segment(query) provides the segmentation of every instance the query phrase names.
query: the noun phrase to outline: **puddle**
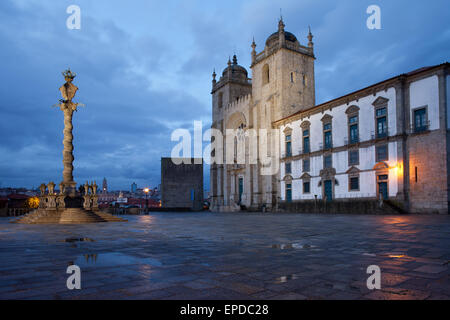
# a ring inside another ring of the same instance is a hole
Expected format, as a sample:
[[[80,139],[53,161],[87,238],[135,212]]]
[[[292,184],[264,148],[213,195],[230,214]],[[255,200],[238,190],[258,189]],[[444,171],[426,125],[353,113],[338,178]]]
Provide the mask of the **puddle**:
[[[151,258],[141,258],[127,255],[119,253],[103,253],[99,254],[88,254],[82,255],[77,257],[75,261],[68,263],[70,264],[74,264],[80,267],[91,267],[95,266],[100,267],[109,267],[125,265],[142,264],[154,266],[160,266],[163,264],[161,262],[155,259]]]
[[[388,255],[388,257],[393,258],[403,258],[407,256],[405,255],[401,255],[392,254]]]
[[[78,238],[72,237],[74,238],[67,238],[63,241],[66,242],[72,243],[77,242],[93,242],[96,241],[90,238],[85,237],[83,238]]]
[[[296,274],[291,274],[293,275],[282,276],[277,278],[276,281],[278,283],[285,283],[290,280],[294,280],[299,278],[298,277]]]
[[[275,249],[279,249],[283,250],[288,249],[305,249],[316,248],[317,246],[312,245],[308,244],[296,243],[289,243],[287,244],[273,244],[271,247]]]
[[[377,254],[369,253],[364,253],[361,255],[366,256],[375,257],[376,255]]]

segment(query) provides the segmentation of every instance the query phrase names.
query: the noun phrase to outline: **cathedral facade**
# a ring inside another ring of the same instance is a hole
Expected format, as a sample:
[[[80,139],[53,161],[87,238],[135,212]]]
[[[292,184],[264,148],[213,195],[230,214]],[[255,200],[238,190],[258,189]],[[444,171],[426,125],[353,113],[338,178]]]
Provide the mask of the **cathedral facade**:
[[[448,63],[419,69],[378,83],[319,105],[315,105],[314,56],[313,35],[309,32],[307,45],[303,46],[292,33],[285,31],[285,24],[280,19],[277,31],[268,37],[263,50],[257,54],[255,42],[252,43],[252,80],[245,68],[238,65],[236,55],[228,64],[217,82],[214,72],[212,87],[213,127],[224,134],[220,155],[224,160],[211,164],[211,210],[216,211],[261,210],[277,211],[282,204],[312,201],[387,200],[396,202],[404,211],[449,213],[449,159],[450,140],[446,130],[450,128]],[[259,156],[262,137],[237,144],[240,132],[267,129],[267,154],[279,169],[272,174],[262,174],[265,164],[248,162],[249,155],[254,149]],[[227,161],[227,152],[236,154],[238,148],[242,148],[246,162]],[[224,133],[229,129],[237,133],[231,137]],[[269,143],[275,139],[277,143]]]

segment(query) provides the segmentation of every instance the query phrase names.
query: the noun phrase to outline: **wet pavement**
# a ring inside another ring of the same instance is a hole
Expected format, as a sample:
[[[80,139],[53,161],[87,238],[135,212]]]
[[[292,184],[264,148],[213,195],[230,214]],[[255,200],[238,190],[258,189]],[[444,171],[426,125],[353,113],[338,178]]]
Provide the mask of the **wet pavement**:
[[[148,216],[127,216],[128,222],[75,225],[26,225],[9,223],[10,218],[0,218],[0,299],[450,299],[450,216],[402,216],[251,214],[183,213],[153,213]],[[81,267],[81,290],[67,290],[67,268],[71,263]],[[378,265],[381,270],[381,290],[368,290],[366,283],[369,276],[366,272],[369,265]]]

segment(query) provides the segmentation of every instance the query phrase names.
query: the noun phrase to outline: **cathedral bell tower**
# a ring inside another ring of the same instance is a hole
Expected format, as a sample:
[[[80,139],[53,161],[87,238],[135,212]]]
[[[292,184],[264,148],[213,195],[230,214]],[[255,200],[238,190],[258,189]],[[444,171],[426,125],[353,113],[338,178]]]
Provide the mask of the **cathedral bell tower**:
[[[304,46],[300,44],[295,35],[285,30],[285,25],[281,17],[278,24],[278,31],[270,35],[266,40],[264,50],[259,53],[255,52],[256,45],[254,41],[252,43],[252,65],[253,97],[255,101],[260,101],[266,106],[262,106],[266,114],[270,108],[270,121],[273,122],[289,116],[295,113],[315,106],[314,53],[314,46],[312,40],[313,36],[309,30],[308,45]]]
[[[216,80],[216,75],[215,71],[213,72],[212,89],[211,93],[213,102],[213,123],[223,119],[223,109],[230,103],[234,101],[240,96],[250,94],[252,89],[251,81],[248,77],[248,73],[246,69],[238,64],[236,55],[234,55],[232,61],[228,58],[227,66],[223,71],[219,81]]]

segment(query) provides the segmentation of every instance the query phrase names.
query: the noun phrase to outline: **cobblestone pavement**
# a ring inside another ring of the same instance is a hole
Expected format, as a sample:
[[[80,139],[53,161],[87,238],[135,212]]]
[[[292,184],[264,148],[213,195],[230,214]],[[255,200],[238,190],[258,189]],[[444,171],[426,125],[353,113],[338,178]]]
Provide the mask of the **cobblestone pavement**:
[[[0,218],[0,299],[450,299],[450,216],[399,216],[252,214],[216,214],[204,212],[200,213],[154,213],[148,216],[128,216],[129,222],[79,225],[31,225],[11,224],[9,218]],[[366,286],[368,266],[376,264],[382,269],[382,289],[371,291]],[[68,290],[66,269],[71,263],[81,267],[81,290]]]

